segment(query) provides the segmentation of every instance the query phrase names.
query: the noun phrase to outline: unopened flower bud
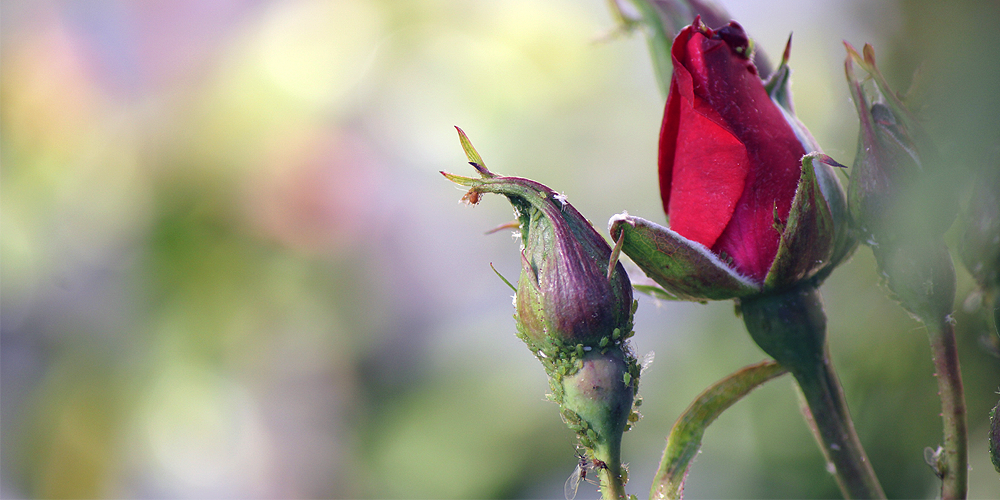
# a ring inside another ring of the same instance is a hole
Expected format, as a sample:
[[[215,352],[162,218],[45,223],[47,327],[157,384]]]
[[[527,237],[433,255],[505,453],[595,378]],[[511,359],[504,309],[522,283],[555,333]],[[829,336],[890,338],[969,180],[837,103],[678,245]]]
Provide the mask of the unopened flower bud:
[[[794,116],[788,86],[790,41],[777,72],[765,83],[750,58],[752,44],[741,26],[734,22],[712,30],[697,17],[694,23],[680,31],[672,46],[673,73],[660,134],[659,167],[661,196],[669,221],[669,228],[625,214],[612,218],[609,228],[613,239],[623,241],[622,250],[669,295],[682,300],[719,300],[745,297],[792,288],[805,282],[820,283],[856,246],[849,234],[844,194],[834,171],[835,161],[822,153],[804,125]]]
[[[848,206],[853,222],[853,229],[872,249],[880,271],[890,289],[903,307],[928,324],[940,322],[952,312],[955,292],[955,275],[949,252],[940,238],[954,220],[957,209],[957,200],[943,177],[946,173],[929,138],[887,83],[875,63],[874,48],[865,44],[862,57],[851,45],[845,43],[848,54],[845,64],[847,79],[860,119],[858,150],[848,186]],[[856,64],[864,73],[854,73]]]
[[[487,169],[466,136],[458,130],[471,164],[481,173],[479,179],[443,173],[449,180],[470,188],[463,200],[476,204],[484,193],[504,194],[513,206],[517,218],[523,246],[521,254],[522,268],[516,291],[516,319],[519,336],[542,363],[549,377],[553,400],[560,405],[563,418],[593,457],[607,463],[609,473],[620,474],[620,441],[627,424],[638,385],[640,369],[627,340],[631,337],[634,306],[631,284],[622,264],[611,259],[612,249],[585,218],[560,194],[539,183],[523,178],[498,176]]]
[[[866,44],[861,55],[851,46],[845,43],[848,54],[845,64],[847,79],[860,120],[858,149],[848,189],[848,206],[859,236],[871,246],[885,245],[906,238],[940,237],[950,226],[957,212],[957,200],[948,181],[949,173],[942,167],[936,150],[923,129],[888,84],[875,64],[874,48]]]

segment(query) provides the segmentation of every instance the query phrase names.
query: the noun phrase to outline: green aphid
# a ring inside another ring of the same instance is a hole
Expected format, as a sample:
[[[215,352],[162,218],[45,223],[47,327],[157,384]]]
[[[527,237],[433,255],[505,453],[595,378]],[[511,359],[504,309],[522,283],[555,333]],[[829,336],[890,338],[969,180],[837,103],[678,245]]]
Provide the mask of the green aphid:
[[[631,374],[627,372],[623,374],[623,379],[626,386],[629,386],[631,382],[632,378]]]
[[[563,409],[562,414],[567,421],[577,424],[581,423],[581,419],[577,413],[570,409]]]
[[[607,346],[609,342],[609,338],[607,337],[602,337],[599,343],[599,346],[602,347],[602,348]]]

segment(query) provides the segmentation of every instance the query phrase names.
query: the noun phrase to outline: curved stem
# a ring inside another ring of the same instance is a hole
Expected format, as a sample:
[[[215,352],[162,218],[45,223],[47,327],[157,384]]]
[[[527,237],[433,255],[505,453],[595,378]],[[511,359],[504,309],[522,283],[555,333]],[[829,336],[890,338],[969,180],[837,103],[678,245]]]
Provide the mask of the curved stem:
[[[845,498],[886,498],[855,431],[839,381],[829,360],[826,338],[826,318],[818,291],[809,284],[801,287],[773,294],[743,299],[740,304],[745,325],[755,342],[767,353],[793,374],[802,392],[807,406],[806,417],[829,464],[833,475]]]
[[[942,481],[941,492],[941,500],[963,499],[967,497],[968,475],[967,427],[965,399],[953,324],[946,318],[935,324],[927,322],[933,361],[935,365],[940,398],[941,398],[944,435],[943,453],[937,455],[937,464],[932,464]]]
[[[885,494],[878,481],[854,428],[842,389],[828,356],[824,356],[822,363],[810,370],[792,372],[801,390],[807,406],[803,411],[817,440],[830,466],[832,466],[834,477],[845,498],[885,498]]]

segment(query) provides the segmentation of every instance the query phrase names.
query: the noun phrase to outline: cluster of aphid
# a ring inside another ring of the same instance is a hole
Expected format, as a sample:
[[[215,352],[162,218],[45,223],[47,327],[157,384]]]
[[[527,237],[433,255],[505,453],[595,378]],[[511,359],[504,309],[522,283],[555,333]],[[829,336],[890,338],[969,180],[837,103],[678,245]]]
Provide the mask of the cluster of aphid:
[[[635,334],[630,321],[626,326],[627,333],[616,327],[609,336],[602,337],[596,346],[588,346],[581,343],[571,344],[549,337],[547,345],[538,346],[534,353],[547,372],[551,391],[547,398],[563,406],[564,395],[563,378],[576,374],[583,366],[583,358],[585,354],[599,348],[602,355],[612,348],[618,347],[624,354],[629,369],[623,376],[623,383],[637,393],[640,374],[649,362],[645,359],[641,367],[628,340]],[[573,410],[563,407],[561,411],[562,416],[568,427],[579,435],[581,445],[588,449],[593,447],[593,442],[597,440],[596,431]],[[625,430],[629,430],[642,416],[636,409],[641,405],[641,398],[636,397],[629,415]],[[523,341],[531,345],[528,336],[518,332]],[[637,304],[636,300],[632,307],[633,314]]]

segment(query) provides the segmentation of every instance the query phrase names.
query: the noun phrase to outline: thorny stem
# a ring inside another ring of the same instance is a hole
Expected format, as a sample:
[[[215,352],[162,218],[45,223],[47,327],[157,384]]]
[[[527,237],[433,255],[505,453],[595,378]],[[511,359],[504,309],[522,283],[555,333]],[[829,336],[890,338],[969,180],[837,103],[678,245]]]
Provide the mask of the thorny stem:
[[[828,462],[833,468],[835,480],[846,498],[886,498],[856,433],[846,403],[841,386],[827,355],[821,364],[813,370],[801,371],[796,370],[792,372],[801,390],[807,406],[803,411],[818,442]]]
[[[967,495],[968,479],[968,443],[965,399],[953,324],[949,318],[944,318],[936,323],[927,322],[930,343],[942,407],[944,434],[943,450],[937,457],[936,464],[931,464],[942,481],[941,490],[941,500],[965,499]]]

